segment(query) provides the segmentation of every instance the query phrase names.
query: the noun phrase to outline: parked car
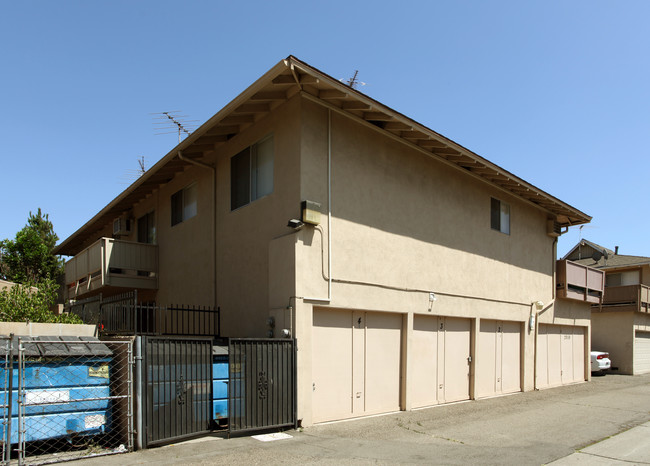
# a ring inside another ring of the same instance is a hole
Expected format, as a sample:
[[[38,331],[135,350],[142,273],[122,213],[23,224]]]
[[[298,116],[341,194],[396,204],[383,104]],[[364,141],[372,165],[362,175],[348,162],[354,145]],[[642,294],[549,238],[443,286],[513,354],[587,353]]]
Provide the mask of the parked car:
[[[609,353],[597,351],[591,351],[591,372],[593,373],[602,374],[611,368],[611,361],[609,358]]]

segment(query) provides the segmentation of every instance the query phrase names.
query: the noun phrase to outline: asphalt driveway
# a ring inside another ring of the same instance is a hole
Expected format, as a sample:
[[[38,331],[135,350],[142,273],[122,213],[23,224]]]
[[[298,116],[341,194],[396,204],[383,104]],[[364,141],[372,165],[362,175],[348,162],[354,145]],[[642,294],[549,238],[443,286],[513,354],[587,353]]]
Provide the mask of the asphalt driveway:
[[[261,441],[251,437],[227,439],[217,435],[168,446],[126,454],[87,459],[72,464],[90,465],[159,464],[380,464],[545,464],[568,456],[591,445],[637,426],[650,430],[644,423],[650,420],[650,375],[630,376],[610,374],[603,377],[594,377],[592,382],[546,390],[454,404],[351,421],[326,424],[285,432],[291,437],[272,441]],[[618,449],[629,449],[621,442]],[[607,461],[607,455],[601,455],[601,460]]]

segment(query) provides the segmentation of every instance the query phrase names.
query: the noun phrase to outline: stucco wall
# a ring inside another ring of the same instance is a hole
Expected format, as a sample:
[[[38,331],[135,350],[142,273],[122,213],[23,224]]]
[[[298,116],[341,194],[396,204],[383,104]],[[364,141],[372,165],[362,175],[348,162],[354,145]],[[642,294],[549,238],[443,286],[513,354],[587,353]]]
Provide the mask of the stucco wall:
[[[333,276],[340,280],[389,285],[399,288],[429,290],[449,294],[528,304],[533,300],[549,301],[552,296],[553,240],[546,235],[546,214],[462,172],[333,112],[331,133],[332,155],[332,218]],[[301,179],[302,197],[319,202],[327,212],[327,110],[308,101],[304,105]],[[312,268],[313,262],[320,262],[321,235],[310,227],[300,232],[300,240],[307,246],[299,257],[299,264],[307,264],[297,291],[311,296],[322,289],[320,270]],[[490,200],[492,196],[511,205],[511,235],[490,229]],[[345,307],[372,300],[377,291],[373,289],[368,297],[365,288],[337,292],[336,303]],[[327,227],[325,216],[321,227],[327,242]]]
[[[522,389],[534,389],[535,334],[527,325],[534,300],[546,303],[539,322],[584,326],[588,352],[590,308],[588,304],[554,300],[555,244],[546,234],[546,213],[463,172],[337,113],[310,101],[304,101],[302,118],[301,177],[301,198],[321,203],[323,215],[321,226],[307,226],[296,234],[296,295],[303,298],[296,303],[296,333],[299,343],[299,411],[304,423],[310,423],[311,339],[313,311],[315,305],[343,309],[395,312],[404,315],[404,365],[411,345],[411,325],[415,314],[464,317],[472,319],[474,348],[479,318],[519,321],[525,329],[522,341]],[[492,230],[490,224],[490,203],[492,196],[510,205],[510,235]],[[331,271],[328,266],[328,139],[331,145],[332,240]],[[331,301],[327,301],[329,273],[332,277]],[[409,409],[408,384],[402,407]],[[430,303],[429,292],[436,293],[436,301]],[[328,138],[328,119],[332,124]]]
[[[287,226],[288,219],[300,217],[300,191],[299,174],[300,129],[299,124],[300,98],[294,98],[278,108],[268,116],[221,147],[217,157],[217,303],[221,308],[223,336],[266,337],[269,329],[267,323],[269,309],[288,304],[288,297],[272,304],[269,300],[269,277],[273,274],[274,285],[289,290],[293,290],[293,275],[287,273],[286,265],[294,263],[291,254],[287,255],[285,264],[279,256],[274,262],[280,266],[270,271],[270,245],[274,240],[293,232]],[[232,211],[230,201],[230,157],[272,133],[274,140],[274,171],[273,190],[271,194]]]

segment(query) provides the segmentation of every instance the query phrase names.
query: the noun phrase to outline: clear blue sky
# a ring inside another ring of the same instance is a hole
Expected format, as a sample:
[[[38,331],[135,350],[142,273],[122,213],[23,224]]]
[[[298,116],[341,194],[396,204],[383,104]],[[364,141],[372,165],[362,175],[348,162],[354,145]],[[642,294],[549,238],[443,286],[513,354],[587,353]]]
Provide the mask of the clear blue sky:
[[[152,113],[180,109],[192,119],[206,120],[289,53],[337,78],[348,78],[358,69],[360,79],[368,84],[359,90],[450,138],[593,217],[581,236],[625,254],[650,256],[649,150],[650,122],[650,1],[557,0],[533,1],[301,1],[15,1],[5,0],[0,6],[0,167],[2,192],[0,238],[11,238],[24,226],[29,212],[42,208],[49,215],[61,240],[71,234],[129,185],[123,178],[137,168],[140,155],[150,167],[178,142],[174,135],[156,135]],[[559,240],[560,256],[578,241],[580,233],[576,227]]]

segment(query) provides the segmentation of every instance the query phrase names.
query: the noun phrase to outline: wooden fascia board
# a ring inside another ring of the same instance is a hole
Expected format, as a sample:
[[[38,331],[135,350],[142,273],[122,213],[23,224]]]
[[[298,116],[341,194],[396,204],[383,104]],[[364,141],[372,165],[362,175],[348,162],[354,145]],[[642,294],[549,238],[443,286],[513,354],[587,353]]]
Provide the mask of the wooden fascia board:
[[[335,88],[348,93],[348,98],[355,98],[370,106],[377,115],[381,113],[391,116],[394,121],[399,121],[410,126],[415,130],[422,132],[439,141],[449,147],[477,161],[483,166],[487,167],[519,184],[563,207],[569,211],[573,212],[573,217],[582,217],[584,223],[589,223],[591,217],[566,203],[543,191],[531,184],[464,147],[429,128],[415,121],[348,86],[291,56],[286,59],[302,72],[313,76]],[[403,138],[393,135],[400,140],[407,142]],[[533,205],[538,205],[524,198]],[[339,107],[331,106],[340,111]],[[386,131],[381,131],[385,134],[390,134]],[[354,116],[348,112],[343,113]],[[422,148],[416,145],[421,151]]]
[[[112,210],[125,199],[176,157],[179,151],[183,151],[194,143],[210,129],[224,118],[234,112],[237,108],[250,101],[250,97],[259,92],[286,69],[289,65],[289,61],[285,59],[279,62],[236,97],[171,150],[139,178],[88,221],[54,248],[53,253],[59,254],[73,243],[77,237],[82,236],[84,231],[91,229],[93,225],[101,220],[107,215],[114,215]]]
[[[537,203],[516,194],[506,188],[479,175],[461,167],[457,163],[448,160],[443,157],[438,156],[414,143],[404,139],[369,122],[334,105],[320,99],[308,93],[302,92],[302,96],[344,116],[349,118],[366,127],[385,135],[394,140],[399,141],[408,146],[420,152],[462,172],[476,179],[510,195],[515,195],[524,202],[532,206],[549,214],[557,215],[557,213]]]

